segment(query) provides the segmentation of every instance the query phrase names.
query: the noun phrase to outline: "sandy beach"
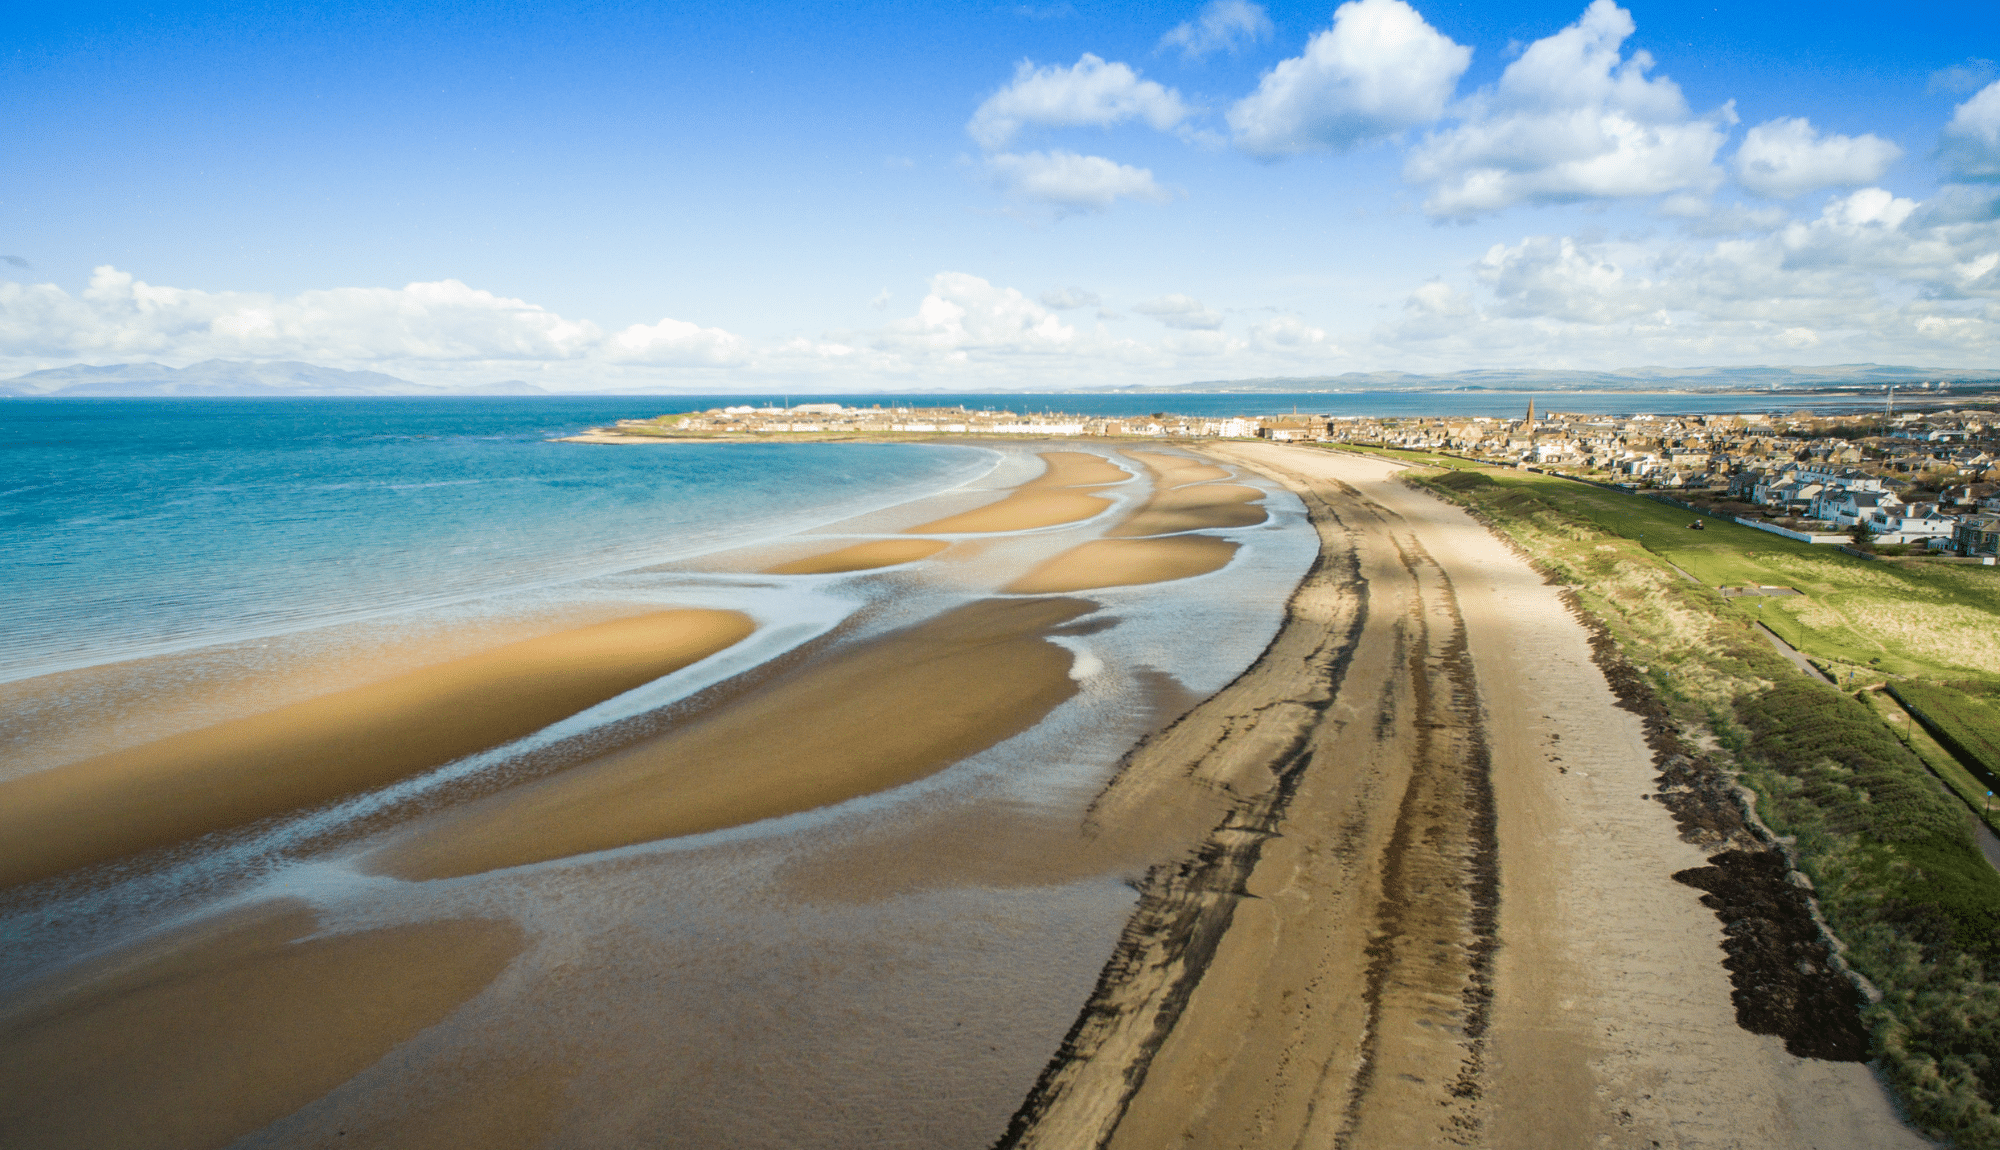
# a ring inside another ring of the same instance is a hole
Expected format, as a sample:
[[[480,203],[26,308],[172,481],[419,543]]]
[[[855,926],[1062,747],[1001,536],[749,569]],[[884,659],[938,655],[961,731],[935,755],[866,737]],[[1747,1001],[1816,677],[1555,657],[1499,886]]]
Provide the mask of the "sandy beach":
[[[289,882],[92,949],[0,1001],[0,1142],[34,1146],[257,1146],[824,1145],[1049,1146],[1917,1146],[1865,1064],[1798,1057],[1737,1025],[1717,918],[1674,873],[1702,866],[1712,844],[1686,840],[1660,801],[1660,769],[1641,718],[1620,704],[1589,632],[1526,562],[1459,510],[1400,484],[1387,463],[1296,446],[1229,444],[1188,452],[1024,450],[1005,481],[782,542],[781,561],[712,561],[734,587],[845,586],[866,607],[818,638],[747,663],[672,706],[571,740],[512,776],[430,794],[391,820],[359,828]],[[377,787],[531,732],[666,673],[759,641],[748,613],[693,606],[558,629],[0,782],[7,882],[50,876]],[[1171,673],[1217,637],[1175,621],[1256,560],[1260,532],[1313,531],[1319,558],[1269,589],[1285,607],[1213,695],[1191,692]],[[1152,617],[1150,666],[1106,669],[1099,640]],[[1083,736],[1101,727],[1125,734],[1097,750]]]
[[[0,886],[14,885],[290,811],[377,786],[520,737],[722,650],[750,634],[751,620],[736,611],[669,611],[548,635],[340,692],[0,783]]]
[[[1927,1144],[1901,1125],[1882,1085],[1863,1064],[1793,1057],[1779,1040],[1737,1026],[1719,921],[1673,873],[1706,860],[1651,795],[1659,772],[1638,716],[1620,708],[1581,625],[1529,565],[1458,510],[1397,484],[1391,464],[1309,449],[1231,444],[1214,452],[1274,474],[1309,502],[1324,544],[1321,562],[1294,598],[1291,621],[1256,667],[1133,754],[1091,812],[1107,826],[1163,805],[1215,808],[1221,816],[1204,843],[1150,873],[1140,906],[1094,996],[1002,1143],[1009,1146],[1636,1146],[1879,1147]]]

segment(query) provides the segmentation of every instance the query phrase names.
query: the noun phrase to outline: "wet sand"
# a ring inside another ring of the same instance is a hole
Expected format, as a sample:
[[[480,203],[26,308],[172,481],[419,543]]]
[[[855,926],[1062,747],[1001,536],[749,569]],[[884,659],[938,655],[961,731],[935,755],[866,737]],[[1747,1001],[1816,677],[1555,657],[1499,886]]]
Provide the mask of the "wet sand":
[[[1161,489],[1231,478],[1231,474],[1227,469],[1191,456],[1164,452],[1135,450],[1126,453],[1153,471]]]
[[[1137,539],[1103,539],[1084,543],[1041,564],[1003,589],[1012,594],[1068,593],[1098,588],[1166,582],[1209,573],[1225,567],[1241,546],[1236,542],[1203,535],[1179,535],[1163,538]]]
[[[948,542],[927,540],[876,540],[862,543],[764,568],[764,574],[811,575],[843,573],[873,569],[912,562],[931,557],[950,546]]]
[[[447,921],[317,937],[318,917],[302,904],[279,902],[225,916],[76,970],[0,1013],[0,1144],[45,1150],[203,1150],[225,1146],[323,1095],[419,1032],[441,1021],[493,981],[525,945],[525,934],[512,923],[481,920]]]
[[[366,870],[407,879],[430,879],[471,874],[720,829],[817,808],[913,782],[1031,727],[1078,689],[1069,674],[1072,655],[1046,638],[1051,630],[1097,607],[1077,599],[980,601],[792,670],[658,738],[555,776],[466,804],[413,826],[364,859]]]
[[[1899,1123],[1886,1091],[1863,1064],[1792,1056],[1781,1039],[1739,1027],[1719,921],[1675,875],[1705,860],[1651,793],[1662,785],[1640,716],[1621,708],[1583,627],[1531,566],[1460,510],[1398,484],[1385,463],[1306,448],[1231,444],[1212,451],[1280,479],[1306,502],[1322,538],[1322,559],[1293,598],[1286,627],[1249,672],[1132,752],[1089,815],[1104,828],[1176,808],[1216,814],[1205,841],[1147,874],[1139,906],[1093,996],[1000,1144],[1037,1147],[1582,1146],[1918,1147],[1926,1144]]]
[[[367,790],[520,737],[722,650],[750,635],[754,623],[739,611],[685,610],[655,613],[542,636],[289,706],[0,782],[0,887],[38,879]]]
[[[1050,487],[1095,486],[1120,483],[1132,478],[1131,474],[1103,456],[1088,452],[1049,451],[1036,454],[1047,466],[1047,471],[1022,486],[1027,488]]]
[[[1046,466],[1044,473],[995,503],[907,529],[906,534],[998,533],[1061,525],[1089,519],[1109,508],[1112,501],[1092,493],[1105,485],[1129,480],[1131,475],[1096,454],[1078,452],[1039,452]]]
[[[1267,521],[1268,515],[1261,507],[1246,506],[1264,498],[1264,491],[1238,484],[1205,483],[1163,490],[1155,494],[1140,512],[1107,534],[1114,538],[1140,537],[1211,528],[1231,528],[1257,525]]]

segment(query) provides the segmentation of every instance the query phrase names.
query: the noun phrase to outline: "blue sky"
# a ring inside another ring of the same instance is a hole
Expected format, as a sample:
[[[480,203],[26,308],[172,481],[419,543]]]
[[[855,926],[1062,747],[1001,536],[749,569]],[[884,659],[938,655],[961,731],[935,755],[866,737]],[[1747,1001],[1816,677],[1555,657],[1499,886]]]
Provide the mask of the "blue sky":
[[[942,6],[61,5],[14,9],[5,73],[7,156],[0,213],[0,365],[298,358],[452,384],[521,377],[552,387],[1048,387],[1404,369],[1873,362],[2000,367],[2000,19],[1990,5],[1697,4],[1217,3],[1173,7],[1073,3]]]

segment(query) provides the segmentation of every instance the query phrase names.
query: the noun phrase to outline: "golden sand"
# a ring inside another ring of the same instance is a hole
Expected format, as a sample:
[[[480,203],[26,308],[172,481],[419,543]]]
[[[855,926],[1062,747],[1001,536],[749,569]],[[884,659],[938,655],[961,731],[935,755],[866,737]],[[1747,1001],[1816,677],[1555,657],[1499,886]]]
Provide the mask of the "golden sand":
[[[734,611],[684,610],[650,614],[538,637],[362,686],[0,783],[0,887],[28,881],[357,793],[513,740],[729,647],[755,630],[750,617]]]
[[[1037,594],[1080,591],[1098,588],[1164,582],[1209,573],[1225,566],[1239,548],[1239,543],[1204,535],[1181,535],[1149,539],[1102,539],[1083,544],[1042,563],[1003,589],[1012,594]]]
[[[475,920],[397,927],[302,941],[318,928],[314,913],[293,902],[258,907],[97,962],[0,1016],[0,1143],[43,1150],[201,1150],[223,1147],[316,1099],[447,1016],[490,983],[524,946],[522,931],[510,922]]]
[[[1086,493],[1089,489],[1045,488],[1022,488],[996,503],[907,529],[910,534],[996,533],[1052,526],[1089,519],[1111,506],[1111,500]]]
[[[1038,454],[1047,466],[1047,471],[1023,487],[1053,487],[1090,486],[1120,483],[1130,479],[1132,475],[1102,456],[1087,452],[1043,452]]]
[[[763,569],[768,574],[793,575],[831,574],[872,569],[906,563],[930,557],[951,545],[945,541],[912,540],[880,540],[867,542],[824,553],[782,563]]]
[[[1044,473],[993,504],[907,529],[908,534],[993,533],[1033,529],[1090,519],[1112,505],[1110,500],[1090,493],[1103,485],[1127,481],[1132,476],[1097,454],[1081,452],[1039,452],[1047,467]]]
[[[1157,535],[1208,528],[1226,528],[1250,526],[1262,523],[1269,517],[1263,508],[1247,505],[1263,499],[1265,493],[1255,488],[1237,484],[1204,483],[1196,486],[1182,486],[1158,491],[1139,512],[1107,534],[1112,537],[1126,538]]]
[[[979,601],[785,674],[655,739],[561,774],[476,801],[413,826],[363,862],[368,870],[410,879],[429,879],[475,873],[725,828],[817,808],[916,781],[1033,726],[1078,688],[1068,675],[1072,655],[1046,638],[1048,630],[1096,608],[1086,600]]]
[[[1168,488],[1189,484],[1229,478],[1231,474],[1227,469],[1186,456],[1160,452],[1132,451],[1127,454],[1141,462],[1155,474],[1158,487]]]

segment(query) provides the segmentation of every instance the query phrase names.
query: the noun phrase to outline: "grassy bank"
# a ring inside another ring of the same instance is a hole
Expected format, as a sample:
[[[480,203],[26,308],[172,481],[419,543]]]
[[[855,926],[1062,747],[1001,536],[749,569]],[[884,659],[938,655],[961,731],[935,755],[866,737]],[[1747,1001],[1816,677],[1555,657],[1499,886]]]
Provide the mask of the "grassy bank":
[[[1831,547],[1806,544],[1724,520],[1705,519],[1703,532],[1688,530],[1696,514],[1655,500],[1540,473],[1479,467],[1463,460],[1414,452],[1374,450],[1376,454],[1483,475],[1502,487],[1518,491],[1614,536],[1637,543],[1708,587],[1763,585],[1797,588],[1800,597],[1733,599],[1729,608],[1761,621],[1843,681],[1851,670],[1860,684],[1876,673],[2000,683],[2000,568],[1864,560]]]
[[[1705,745],[1756,794],[1758,813],[1774,832],[1788,838],[1830,927],[1847,946],[1846,960],[1882,993],[1865,1011],[1873,1055],[1922,1129],[1966,1147],[2000,1147],[2000,982],[2000,926],[2000,877],[1976,850],[1967,811],[1864,701],[1802,675],[1755,631],[1754,614],[1716,592],[1716,584],[1809,582],[1819,596],[1848,589],[1890,604],[1905,586],[1897,572],[1850,571],[1841,559],[1734,525],[1697,535],[1686,530],[1687,512],[1539,474],[1459,469],[1416,475],[1414,480],[1475,510],[1521,544],[1602,623],[1689,740]],[[1934,650],[1919,642],[1897,659],[1941,669]],[[1864,626],[1844,641],[1891,646]],[[1839,627],[1814,625],[1799,632],[1812,640],[1839,634]],[[1929,601],[1957,604],[1957,589]]]

